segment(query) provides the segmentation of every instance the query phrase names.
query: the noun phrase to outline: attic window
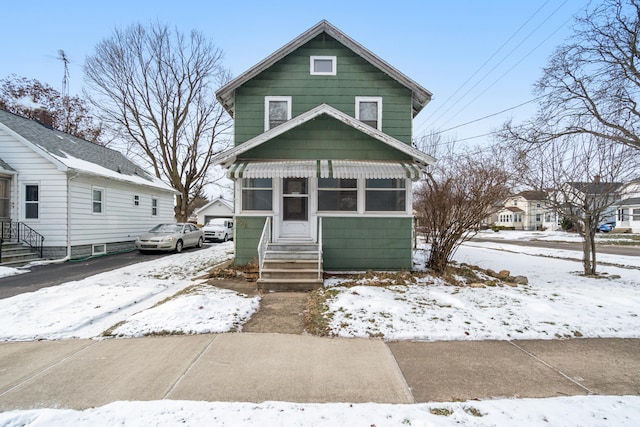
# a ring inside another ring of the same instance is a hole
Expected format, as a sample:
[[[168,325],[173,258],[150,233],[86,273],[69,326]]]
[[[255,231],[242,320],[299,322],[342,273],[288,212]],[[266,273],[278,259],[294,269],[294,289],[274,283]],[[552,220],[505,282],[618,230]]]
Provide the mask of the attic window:
[[[310,75],[336,75],[337,69],[337,56],[310,56]]]

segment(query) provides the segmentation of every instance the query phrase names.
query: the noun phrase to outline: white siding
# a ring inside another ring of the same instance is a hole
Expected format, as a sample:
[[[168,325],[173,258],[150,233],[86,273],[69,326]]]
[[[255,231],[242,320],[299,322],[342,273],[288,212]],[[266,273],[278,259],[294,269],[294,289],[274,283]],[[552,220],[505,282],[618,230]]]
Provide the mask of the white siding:
[[[56,166],[30,149],[0,128],[0,157],[18,172],[14,177],[15,181],[12,185],[11,202],[12,207],[11,212],[12,220],[23,222],[45,237],[45,246],[66,246],[66,219],[67,215],[66,204],[66,174],[56,169]],[[25,184],[39,184],[39,219],[24,219],[24,212]]]
[[[0,157],[17,171],[12,187],[11,199],[12,205],[11,214],[12,220],[24,222],[45,237],[44,246],[49,247],[67,246],[67,221],[71,223],[71,245],[98,244],[133,240],[135,236],[147,230],[159,222],[174,222],[174,197],[172,193],[130,183],[92,176],[80,175],[71,178],[69,195],[71,204],[70,219],[67,215],[67,174],[56,169],[55,165],[0,128]],[[39,184],[39,218],[35,220],[24,218],[24,184]],[[92,214],[92,189],[94,185],[103,189],[104,199],[102,214]],[[151,197],[158,198],[158,214],[154,217],[151,213]],[[134,207],[134,194],[139,196],[139,205]]]
[[[174,221],[174,198],[172,194],[152,190],[148,188],[102,178],[81,176],[71,181],[71,240],[73,246],[78,245],[127,241],[133,240],[138,235],[148,230],[158,223]],[[103,190],[103,213],[93,213],[92,193],[94,186]],[[158,216],[152,216],[151,199],[158,198]],[[134,195],[139,195],[139,206],[134,206]]]

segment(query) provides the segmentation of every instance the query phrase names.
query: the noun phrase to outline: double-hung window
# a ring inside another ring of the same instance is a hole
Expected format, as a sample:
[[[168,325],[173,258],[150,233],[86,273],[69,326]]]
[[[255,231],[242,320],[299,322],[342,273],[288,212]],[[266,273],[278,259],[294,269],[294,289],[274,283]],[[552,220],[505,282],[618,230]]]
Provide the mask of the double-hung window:
[[[151,215],[153,216],[157,216],[158,214],[158,199],[156,198],[152,198],[151,201]]]
[[[244,178],[242,181],[242,211],[268,211],[272,210],[272,178]]]
[[[318,178],[318,211],[357,211],[357,179],[322,178]]]
[[[266,131],[275,127],[291,119],[291,96],[267,96],[265,99],[265,123],[264,130]]]
[[[378,130],[382,130],[382,97],[356,97],[356,102],[355,115],[356,119]]]
[[[632,221],[640,221],[640,209],[636,208],[635,207],[632,211]]]
[[[310,56],[310,75],[337,75],[337,61],[336,56]]]
[[[39,185],[33,184],[26,184],[25,187],[25,219],[39,219]]]
[[[96,187],[92,187],[92,212],[95,214],[99,214],[103,213],[104,206],[104,189]]]
[[[366,211],[406,211],[406,183],[404,179],[366,179],[365,207]]]

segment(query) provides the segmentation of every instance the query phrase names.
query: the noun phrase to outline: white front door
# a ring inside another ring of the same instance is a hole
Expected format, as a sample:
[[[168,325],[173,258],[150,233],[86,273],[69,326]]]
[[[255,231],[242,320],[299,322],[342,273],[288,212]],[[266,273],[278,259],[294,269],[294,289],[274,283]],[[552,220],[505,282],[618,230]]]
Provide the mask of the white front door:
[[[283,239],[303,240],[307,240],[311,239],[309,219],[309,183],[307,178],[282,178],[281,219],[279,237]]]

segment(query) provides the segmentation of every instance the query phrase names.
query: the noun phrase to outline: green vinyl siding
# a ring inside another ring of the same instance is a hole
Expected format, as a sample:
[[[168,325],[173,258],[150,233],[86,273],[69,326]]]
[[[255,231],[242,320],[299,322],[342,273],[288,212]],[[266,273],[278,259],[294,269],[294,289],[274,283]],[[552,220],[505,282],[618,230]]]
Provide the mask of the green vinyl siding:
[[[323,270],[399,270],[412,268],[412,218],[370,217],[322,217],[323,241]]]
[[[264,132],[264,96],[292,96],[292,118],[319,105],[325,103],[353,117],[355,116],[355,96],[379,96],[383,98],[382,131],[395,138],[408,144],[411,144],[412,99],[410,90],[394,80],[326,34],[321,34],[238,88],[235,94],[235,144],[237,145]],[[310,56],[337,56],[337,75],[333,76],[310,75]]]
[[[236,216],[234,225],[235,231],[235,237],[234,241],[235,247],[235,265],[243,265],[254,262],[257,263],[258,259],[258,254],[257,250],[259,242],[265,223],[266,217],[242,216],[244,217]]]
[[[331,117],[325,115],[305,123],[258,146],[240,156],[244,159],[333,159],[372,160],[410,160],[408,156],[381,142]]]

